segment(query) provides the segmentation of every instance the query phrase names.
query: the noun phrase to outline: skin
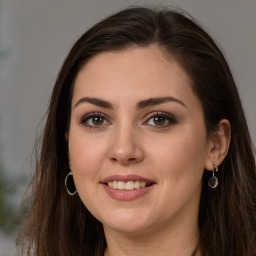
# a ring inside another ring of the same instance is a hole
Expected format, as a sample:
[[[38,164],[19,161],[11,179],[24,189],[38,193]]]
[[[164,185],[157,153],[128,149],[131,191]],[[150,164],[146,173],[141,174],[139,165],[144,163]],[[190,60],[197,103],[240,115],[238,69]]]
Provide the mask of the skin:
[[[92,58],[80,71],[75,81],[71,110],[70,132],[66,134],[69,145],[69,155],[70,165],[78,194],[84,204],[89,210],[103,225],[107,242],[107,247],[105,255],[117,256],[124,255],[190,255],[198,243],[198,229],[197,222],[200,196],[201,192],[201,181],[204,168],[212,170],[214,161],[217,165],[225,158],[229,142],[228,136],[229,130],[228,122],[223,120],[217,133],[210,140],[206,134],[201,103],[191,88],[191,81],[188,75],[175,59],[169,56],[155,45],[145,48],[135,47],[120,51],[101,53]],[[154,181],[154,185],[148,193],[134,200],[124,201],[115,199],[108,195],[100,182],[106,177],[114,174],[126,175],[135,174]],[[154,98],[168,97],[176,99],[158,104],[137,108],[138,102]],[[99,106],[92,102],[80,100],[85,97],[97,98],[108,102],[113,107],[105,106]],[[96,113],[97,120],[91,116],[87,116],[92,113]],[[161,117],[160,123],[152,116]]]

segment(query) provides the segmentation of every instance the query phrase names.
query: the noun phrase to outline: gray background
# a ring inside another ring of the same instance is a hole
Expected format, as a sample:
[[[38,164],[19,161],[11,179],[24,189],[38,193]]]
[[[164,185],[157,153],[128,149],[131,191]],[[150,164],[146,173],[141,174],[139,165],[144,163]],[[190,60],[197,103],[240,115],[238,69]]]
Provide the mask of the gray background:
[[[39,125],[41,119],[46,111],[49,97],[59,69],[71,46],[80,35],[93,24],[106,16],[130,5],[155,4],[167,5],[184,9],[194,16],[221,45],[235,78],[246,113],[253,140],[256,141],[256,110],[255,105],[256,87],[255,83],[256,63],[256,0],[182,0],[170,1],[94,0],[0,0],[0,162],[5,172],[14,182],[10,185],[16,187],[16,192],[10,199],[16,206],[20,200],[27,182],[30,180],[34,168],[30,168],[31,154],[35,140],[37,127],[39,132],[43,126],[43,122]],[[0,256],[11,255],[12,240],[2,235],[0,230]]]

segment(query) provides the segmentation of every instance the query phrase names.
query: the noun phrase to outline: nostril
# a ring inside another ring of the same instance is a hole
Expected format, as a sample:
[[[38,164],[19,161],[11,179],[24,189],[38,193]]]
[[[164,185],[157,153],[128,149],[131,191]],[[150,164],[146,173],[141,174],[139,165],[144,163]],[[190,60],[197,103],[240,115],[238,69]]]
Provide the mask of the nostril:
[[[112,162],[118,162],[127,163],[131,163],[136,161],[136,158],[118,158],[120,159],[113,157],[111,159]]]
[[[136,161],[136,158],[129,158],[128,160],[129,162],[134,161]]]
[[[114,150],[110,150],[109,153],[109,160],[113,163],[119,163],[122,165],[127,165],[139,162],[143,160],[144,158],[144,154],[141,150],[134,148],[136,149],[126,150],[120,150],[122,149]]]

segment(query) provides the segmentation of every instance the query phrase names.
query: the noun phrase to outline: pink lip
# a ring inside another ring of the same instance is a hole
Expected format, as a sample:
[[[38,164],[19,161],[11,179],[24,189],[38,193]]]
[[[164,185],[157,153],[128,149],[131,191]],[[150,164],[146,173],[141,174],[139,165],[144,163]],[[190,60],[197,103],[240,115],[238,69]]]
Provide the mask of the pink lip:
[[[114,189],[105,184],[102,184],[104,188],[108,195],[110,195],[112,198],[123,201],[129,201],[134,200],[142,196],[151,191],[152,188],[153,190],[154,185],[138,189],[130,190],[120,190]]]
[[[144,178],[140,176],[131,174],[132,175],[123,175],[115,174],[117,175],[112,175],[104,178],[101,182],[102,183],[106,183],[110,181],[122,181],[126,182],[131,181],[137,181],[149,183],[155,183],[154,181],[146,178]]]

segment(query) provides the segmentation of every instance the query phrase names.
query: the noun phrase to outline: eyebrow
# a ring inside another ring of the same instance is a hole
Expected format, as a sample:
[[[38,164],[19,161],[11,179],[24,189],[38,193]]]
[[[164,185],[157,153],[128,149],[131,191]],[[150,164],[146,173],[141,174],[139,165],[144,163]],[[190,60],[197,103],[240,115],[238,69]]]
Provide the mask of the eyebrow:
[[[157,98],[151,98],[144,100],[141,101],[136,104],[137,109],[142,109],[151,106],[153,106],[161,104],[168,102],[174,102],[179,104],[183,106],[184,107],[186,107],[186,105],[180,100],[174,97],[159,97]],[[84,97],[83,97],[76,103],[74,107],[76,107],[82,103],[89,103],[100,107],[109,109],[113,109],[113,105],[109,102],[98,98]]]
[[[82,98],[76,103],[74,107],[76,107],[82,103],[88,103],[101,107],[109,109],[113,109],[113,105],[110,103],[104,100],[98,98],[84,97]]]
[[[159,105],[160,104],[168,102],[174,102],[179,104],[183,106],[184,107],[186,107],[186,105],[180,100],[174,97],[162,97],[160,98],[152,98],[138,102],[137,104],[137,108],[140,109],[145,108],[149,106]]]

